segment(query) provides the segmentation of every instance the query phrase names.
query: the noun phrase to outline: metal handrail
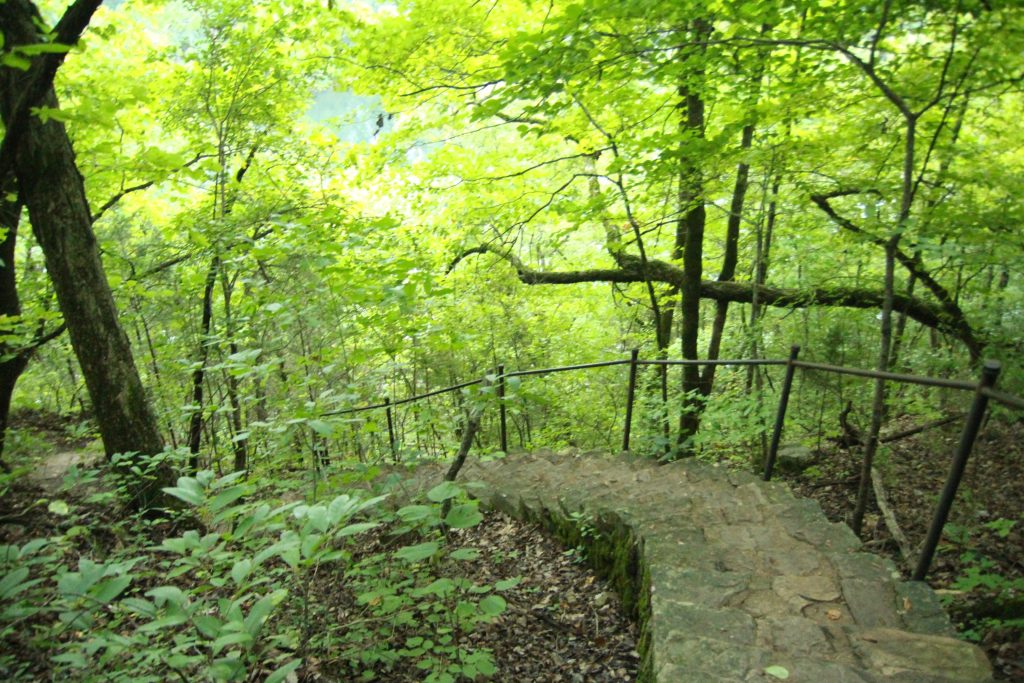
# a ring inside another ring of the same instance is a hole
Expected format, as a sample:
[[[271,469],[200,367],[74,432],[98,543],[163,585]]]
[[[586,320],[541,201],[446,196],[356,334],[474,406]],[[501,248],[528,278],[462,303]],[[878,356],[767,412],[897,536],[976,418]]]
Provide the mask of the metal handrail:
[[[654,360],[644,360],[638,361],[638,365],[661,366],[686,366],[690,365],[705,366],[771,366],[786,365],[788,361],[777,359],[734,359],[712,360],[686,360],[656,359]]]
[[[1001,403],[1006,406],[1019,409],[1024,410],[1024,399],[1015,395],[1009,394],[986,386],[981,389],[981,393],[987,397]]]
[[[393,456],[397,459],[392,413],[393,407],[489,382],[496,384],[499,401],[501,450],[507,453],[506,380],[510,378],[543,375],[578,370],[626,365],[630,366],[623,444],[623,451],[628,451],[638,366],[785,366],[786,370],[763,475],[765,482],[771,479],[782,435],[789,398],[796,368],[973,392],[974,399],[965,421],[958,447],[913,575],[913,580],[923,580],[927,574],[976,438],[991,399],[1009,407],[1024,410],[1024,398],[994,389],[1000,371],[999,363],[986,361],[979,381],[955,380],[832,365],[798,360],[800,346],[793,346],[788,359],[640,360],[638,350],[634,349],[630,358],[573,365],[505,372],[504,365],[498,365],[496,374],[393,401],[389,397],[376,404],[334,410],[320,413],[325,416],[353,414],[382,408],[386,409],[390,444]]]
[[[794,361],[795,366],[802,368],[877,379],[883,379],[927,386],[972,391],[977,389],[979,383],[962,380],[955,380],[873,370],[854,368],[802,361]]]

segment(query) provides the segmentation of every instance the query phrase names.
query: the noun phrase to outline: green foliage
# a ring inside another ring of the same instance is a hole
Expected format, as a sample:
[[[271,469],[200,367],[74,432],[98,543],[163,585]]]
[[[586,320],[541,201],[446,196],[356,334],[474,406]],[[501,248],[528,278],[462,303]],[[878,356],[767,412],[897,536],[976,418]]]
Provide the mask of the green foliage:
[[[1008,629],[1024,632],[1024,619],[1021,615],[1022,596],[1024,592],[1024,579],[1003,574],[998,564],[977,549],[978,536],[982,533],[991,533],[999,539],[1005,539],[1017,524],[1018,520],[1000,518],[988,522],[975,530],[957,524],[947,524],[943,536],[961,549],[960,561],[963,569],[951,586],[955,590],[970,594],[970,603],[985,603],[983,611],[987,615],[973,619],[963,633],[965,637],[979,641],[990,631]]]
[[[77,533],[0,548],[0,636],[7,642],[27,620],[35,626],[31,646],[48,652],[51,666],[64,677],[113,680],[165,680],[169,672],[193,680],[284,680],[311,653],[341,650],[347,668],[356,676],[409,659],[431,681],[450,681],[495,673],[489,653],[471,648],[465,636],[502,613],[506,604],[498,593],[515,585],[515,580],[480,586],[458,576],[458,564],[481,556],[472,548],[448,549],[448,529],[470,528],[482,521],[476,502],[467,498],[463,488],[447,483],[433,490],[431,498],[453,502],[443,519],[441,503],[431,500],[390,512],[381,506],[386,497],[342,494],[320,504],[293,502],[277,505],[259,499],[241,473],[218,478],[208,471],[181,478],[165,492],[187,504],[187,519],[199,521],[201,527],[163,538],[145,555],[138,539],[100,562],[81,555],[72,568],[66,565]],[[337,624],[329,607],[317,599],[314,583],[325,574],[352,591],[365,610],[363,617]],[[388,524],[390,537],[402,540],[400,546],[356,559],[356,550],[366,533]],[[12,652],[0,657],[0,670],[14,677],[24,661]]]

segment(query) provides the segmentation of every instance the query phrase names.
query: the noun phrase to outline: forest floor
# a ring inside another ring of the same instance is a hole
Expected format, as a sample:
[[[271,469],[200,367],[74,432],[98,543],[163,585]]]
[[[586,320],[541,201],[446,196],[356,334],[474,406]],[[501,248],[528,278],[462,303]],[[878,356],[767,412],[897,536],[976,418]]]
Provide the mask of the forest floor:
[[[1024,681],[1024,479],[1020,478],[1024,460],[1024,425],[991,421],[978,438],[936,556],[926,580],[946,599],[950,613],[961,636],[975,640],[987,651],[999,679]],[[958,422],[891,443],[879,455],[877,464],[895,521],[906,536],[913,553],[918,553],[932,519],[938,495],[948,474],[950,459],[960,438]],[[861,459],[859,448],[849,449],[830,444],[818,450],[816,464],[800,475],[784,475],[797,493],[817,499],[830,520],[847,522],[855,504]],[[918,557],[904,558],[873,497],[864,523],[866,548],[891,557],[908,578]],[[908,423],[895,425],[895,430],[914,426]]]
[[[508,608],[495,622],[478,629],[470,636],[472,648],[490,650],[499,673],[490,680],[567,683],[635,681],[639,663],[635,625],[622,610],[618,596],[586,566],[579,550],[565,548],[538,527],[492,511],[476,527],[452,531],[452,549],[469,546],[481,551],[480,559],[458,563],[459,576],[481,585],[518,577],[520,583],[502,593]],[[14,439],[23,439],[20,450],[35,451],[31,470],[0,497],[0,544],[22,544],[33,538],[61,534],[70,523],[67,517],[48,508],[44,501],[61,498],[82,510],[94,531],[92,544],[81,552],[102,555],[102,545],[119,546],[124,539],[101,531],[118,527],[123,512],[114,504],[86,503],[87,494],[96,492],[93,484],[87,492],[63,489],[64,474],[73,464],[87,467],[103,458],[95,448],[83,449],[89,438],[70,436],[65,423],[47,423],[43,415],[20,414]],[[357,618],[366,609],[345,585],[343,570],[320,572],[313,583],[311,598],[331,615],[331,624],[320,624],[327,629]],[[301,681],[350,680],[354,674],[335,658],[313,653],[298,672]],[[383,526],[362,536],[355,559],[385,551],[393,541]],[[32,658],[31,674],[40,680],[51,678],[47,654],[23,646],[27,643],[0,642],[0,647],[17,647]],[[424,674],[410,662],[406,667],[377,672],[376,679],[402,683],[422,680]],[[179,533],[171,524],[149,528],[151,546],[160,542],[158,536]],[[11,458],[14,466],[25,464]]]
[[[473,634],[473,646],[492,650],[502,681],[634,681],[638,662],[635,626],[620,610],[617,596],[581,562],[578,550],[568,550],[535,527],[492,512],[479,526],[458,532],[458,542],[483,550],[482,557],[497,556],[501,562],[480,560],[459,564],[464,576],[481,584],[520,576],[521,584],[503,594],[509,607],[499,620]],[[947,599],[953,619],[962,636],[977,640],[987,651],[1000,679],[1024,681],[1024,596],[1024,484],[1019,473],[1024,461],[1024,425],[993,423],[980,435],[928,580]],[[92,439],[78,434],[74,423],[52,423],[42,415],[19,416],[16,438],[24,439],[21,449],[38,449],[37,468],[0,498],[0,543],[22,543],[33,536],[59,534],[67,519],[36,502],[59,495],[63,472],[72,464],[86,464],[101,457],[97,450],[83,448]],[[956,423],[892,443],[878,461],[892,510],[911,547],[917,549],[925,535],[959,435]],[[854,505],[860,464],[858,450],[829,445],[818,450],[816,464],[802,474],[787,476],[795,492],[817,499],[832,521],[846,521]],[[867,549],[890,556],[908,577],[916,558],[903,558],[877,507],[871,506],[865,522]],[[354,595],[340,587],[339,577],[324,572],[315,585],[317,601],[330,607],[338,624],[359,610]],[[332,680],[341,673],[332,662],[311,657],[302,671],[305,681]],[[102,528],[104,518],[113,523],[119,511],[110,506],[91,510],[88,516]],[[376,553],[389,542],[385,533],[368,536],[361,552]],[[421,671],[388,671],[386,680],[420,680]],[[45,673],[45,661],[38,661],[36,672]]]

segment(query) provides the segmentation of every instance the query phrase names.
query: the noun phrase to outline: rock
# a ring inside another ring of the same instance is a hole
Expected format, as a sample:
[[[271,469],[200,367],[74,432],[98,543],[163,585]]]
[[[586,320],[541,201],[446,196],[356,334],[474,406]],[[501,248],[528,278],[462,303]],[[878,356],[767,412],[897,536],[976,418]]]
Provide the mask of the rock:
[[[780,471],[797,474],[805,470],[816,462],[816,456],[810,448],[800,445],[788,445],[780,448],[777,454],[776,466]]]

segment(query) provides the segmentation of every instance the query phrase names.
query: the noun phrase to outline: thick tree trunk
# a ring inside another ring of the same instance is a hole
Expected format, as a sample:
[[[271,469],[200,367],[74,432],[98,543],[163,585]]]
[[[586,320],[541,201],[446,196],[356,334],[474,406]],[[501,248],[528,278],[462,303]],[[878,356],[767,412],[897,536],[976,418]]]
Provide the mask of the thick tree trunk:
[[[77,169],[74,153],[63,124],[55,120],[44,122],[32,115],[24,125],[24,133],[12,142],[13,164],[21,201],[27,206],[34,234],[45,255],[45,260],[90,396],[108,458],[120,452],[154,456],[163,451],[163,441],[135,365],[128,340],[118,320],[116,307],[101,262],[82,178]],[[7,2],[5,6],[4,33],[10,44],[37,43],[32,4]],[[6,126],[17,114],[17,95],[27,87],[21,80],[23,74],[12,69],[0,69],[0,109]],[[133,492],[136,505],[145,508],[154,506],[162,496],[159,488],[169,483],[170,471],[163,467],[156,477],[137,481]],[[56,109],[57,100],[51,86],[40,104]],[[25,16],[17,16],[17,8],[27,8]]]
[[[6,197],[14,190],[13,178],[8,178],[8,183],[0,182],[0,229],[5,231],[0,247],[0,314],[13,318],[21,316],[21,308],[16,285],[14,262],[16,239],[21,210],[21,205],[16,201],[7,201]],[[6,344],[0,344],[0,355],[4,358],[0,362],[0,468],[9,472],[9,468],[3,458],[6,431],[13,392],[17,381],[27,365],[28,358]]]

